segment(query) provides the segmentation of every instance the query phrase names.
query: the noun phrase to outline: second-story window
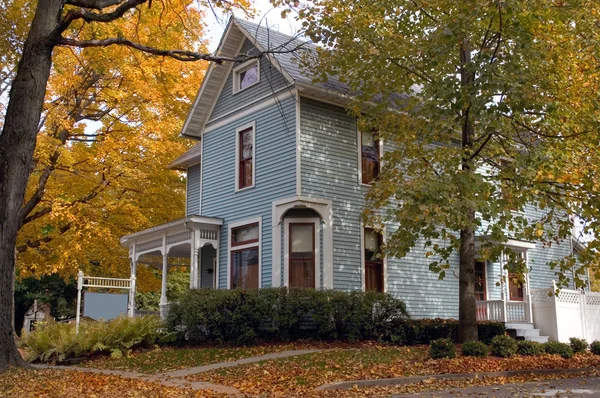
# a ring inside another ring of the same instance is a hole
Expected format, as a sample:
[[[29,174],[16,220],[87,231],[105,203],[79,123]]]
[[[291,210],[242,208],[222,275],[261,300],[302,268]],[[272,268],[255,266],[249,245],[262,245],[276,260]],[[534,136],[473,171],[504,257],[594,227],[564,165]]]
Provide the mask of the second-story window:
[[[236,168],[237,172],[237,188],[238,190],[251,187],[254,185],[254,126],[252,125],[237,130],[237,164]]]
[[[373,132],[361,132],[361,182],[364,184],[370,184],[378,177],[380,170],[380,141],[378,140]]]

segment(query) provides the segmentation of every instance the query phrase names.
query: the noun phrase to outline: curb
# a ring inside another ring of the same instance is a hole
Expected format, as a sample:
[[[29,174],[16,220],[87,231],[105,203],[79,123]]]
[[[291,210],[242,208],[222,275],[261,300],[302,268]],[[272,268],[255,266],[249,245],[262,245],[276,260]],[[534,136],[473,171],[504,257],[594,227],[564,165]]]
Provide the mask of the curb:
[[[340,390],[351,389],[357,387],[380,387],[396,385],[404,385],[418,383],[425,381],[436,380],[460,380],[486,377],[487,378],[516,376],[526,374],[542,375],[547,374],[571,374],[582,373],[599,369],[593,368],[580,368],[578,369],[542,369],[522,370],[458,374],[446,374],[417,376],[398,378],[378,379],[358,380],[344,381],[325,384],[315,388],[315,391]]]

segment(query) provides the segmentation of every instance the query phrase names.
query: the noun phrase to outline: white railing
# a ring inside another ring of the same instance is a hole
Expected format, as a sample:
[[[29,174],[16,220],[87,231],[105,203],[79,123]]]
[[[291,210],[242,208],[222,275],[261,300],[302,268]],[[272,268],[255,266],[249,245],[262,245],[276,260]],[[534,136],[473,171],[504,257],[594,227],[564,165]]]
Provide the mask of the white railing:
[[[110,278],[98,277],[83,276],[83,280],[82,287],[87,287],[110,288],[115,288],[130,289],[132,281],[131,279]]]
[[[527,302],[523,301],[507,301],[506,304],[506,322],[529,322],[531,321],[528,316],[528,310],[529,306]]]
[[[516,301],[490,300],[484,301],[476,301],[476,315],[478,321],[518,322],[531,322],[529,314],[529,306],[527,302]]]

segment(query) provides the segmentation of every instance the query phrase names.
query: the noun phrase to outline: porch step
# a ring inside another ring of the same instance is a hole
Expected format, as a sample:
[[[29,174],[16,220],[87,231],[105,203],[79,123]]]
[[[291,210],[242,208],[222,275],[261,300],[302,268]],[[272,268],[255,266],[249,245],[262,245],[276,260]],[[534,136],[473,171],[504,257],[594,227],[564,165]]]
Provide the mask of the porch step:
[[[542,343],[548,342],[549,336],[539,336],[540,329],[535,329],[533,323],[509,323],[505,324],[508,334],[512,337],[518,340],[523,340],[534,341]]]

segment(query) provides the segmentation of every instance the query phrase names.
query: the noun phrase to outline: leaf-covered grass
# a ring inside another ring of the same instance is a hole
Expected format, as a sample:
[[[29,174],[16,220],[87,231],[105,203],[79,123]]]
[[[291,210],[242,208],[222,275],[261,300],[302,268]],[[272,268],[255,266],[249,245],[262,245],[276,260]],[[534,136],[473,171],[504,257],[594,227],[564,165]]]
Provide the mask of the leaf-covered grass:
[[[294,396],[303,396],[319,385],[343,380],[376,379],[424,375],[459,373],[473,373],[527,369],[594,368],[600,366],[600,358],[590,354],[585,354],[568,360],[556,355],[546,355],[539,357],[526,357],[516,356],[511,358],[477,357],[459,357],[451,359],[427,360],[427,347],[376,347],[353,350],[334,350],[296,357],[281,359],[217,370],[187,377],[188,380],[199,380],[228,385],[238,388],[242,393],[276,395],[286,392]]]
[[[159,373],[222,362],[226,362],[290,350],[315,349],[324,349],[336,347],[346,348],[364,346],[360,344],[327,344],[316,342],[297,342],[295,343],[267,344],[247,347],[188,347],[184,348],[166,347],[159,347],[149,351],[139,351],[122,358],[115,358],[103,357],[84,362],[80,366],[91,368],[123,370],[150,374]]]

